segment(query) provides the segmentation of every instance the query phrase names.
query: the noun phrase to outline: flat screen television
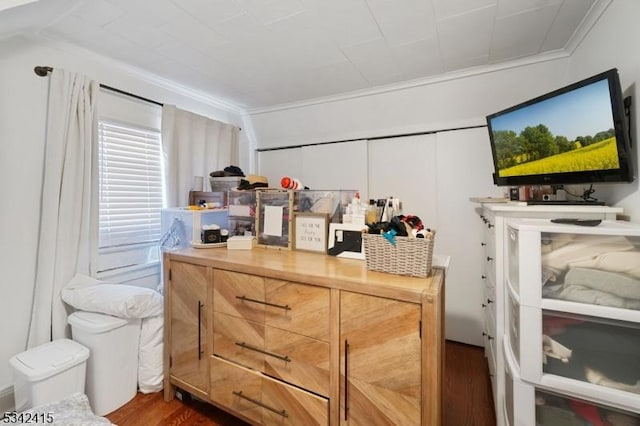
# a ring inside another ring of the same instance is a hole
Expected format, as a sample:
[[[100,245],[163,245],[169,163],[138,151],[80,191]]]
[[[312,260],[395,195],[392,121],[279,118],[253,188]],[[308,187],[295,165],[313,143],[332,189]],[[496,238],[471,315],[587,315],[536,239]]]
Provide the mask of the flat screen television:
[[[632,182],[634,177],[630,149],[630,140],[625,119],[625,107],[617,70],[612,69],[527,101],[486,117],[494,165],[494,183],[500,186],[541,185],[556,185],[610,182]]]

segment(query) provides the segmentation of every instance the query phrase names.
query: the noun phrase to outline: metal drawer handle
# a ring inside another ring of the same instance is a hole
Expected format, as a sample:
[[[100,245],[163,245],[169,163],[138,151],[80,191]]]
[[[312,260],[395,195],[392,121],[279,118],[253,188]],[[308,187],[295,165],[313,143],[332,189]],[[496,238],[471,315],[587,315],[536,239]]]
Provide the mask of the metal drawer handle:
[[[271,407],[259,401],[249,397],[245,396],[242,391],[232,391],[233,394],[252,403],[268,410],[285,418],[288,418],[289,416],[286,410],[278,410]]]
[[[487,333],[486,332],[482,332],[482,335],[486,337],[487,337],[487,338],[489,341],[494,339],[494,337],[493,337]]]
[[[291,306],[290,308],[289,305],[280,305],[267,302],[249,298],[243,295],[244,296],[236,296],[236,298],[241,300],[244,301],[256,303],[274,307],[285,310],[291,310]]]
[[[349,347],[348,340],[345,340],[345,347],[344,352],[345,356],[344,369],[344,381],[345,385],[344,394],[345,398],[344,409],[344,421],[348,420],[349,405],[348,390],[348,357]]]
[[[202,310],[204,306],[201,301],[198,301],[198,360],[201,360],[203,352],[202,347]]]
[[[235,345],[239,346],[243,348],[258,352],[267,355],[281,360],[287,362],[291,362],[292,360],[287,356],[280,355],[275,353],[269,352],[245,343],[246,342],[235,342]]]

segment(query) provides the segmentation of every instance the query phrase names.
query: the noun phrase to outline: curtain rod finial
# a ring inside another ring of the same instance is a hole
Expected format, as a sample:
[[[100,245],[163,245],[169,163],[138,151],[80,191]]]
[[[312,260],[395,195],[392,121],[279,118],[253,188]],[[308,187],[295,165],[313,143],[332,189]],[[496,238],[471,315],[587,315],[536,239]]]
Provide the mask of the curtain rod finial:
[[[35,74],[42,77],[47,76],[49,72],[53,71],[53,69],[52,67],[44,66],[36,66],[34,69]]]

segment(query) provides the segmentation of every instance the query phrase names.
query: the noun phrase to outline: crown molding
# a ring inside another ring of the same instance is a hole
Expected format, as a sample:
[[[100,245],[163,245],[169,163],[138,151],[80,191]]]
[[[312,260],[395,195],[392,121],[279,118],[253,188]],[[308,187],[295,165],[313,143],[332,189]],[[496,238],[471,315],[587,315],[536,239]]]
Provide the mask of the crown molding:
[[[516,59],[495,64],[485,65],[414,80],[382,86],[330,96],[261,108],[246,109],[249,115],[257,115],[329,103],[342,101],[387,93],[431,85],[505,70],[523,67],[551,61],[559,60],[568,58],[571,55],[566,51],[562,49],[542,54]]]
[[[35,2],[40,0],[5,0],[1,2],[0,3],[0,12],[3,11]]]
[[[565,50],[571,55],[573,54],[580,44],[609,6],[613,0],[596,0],[570,39],[565,46]]]
[[[264,107],[246,108],[228,100],[216,97],[183,84],[164,78],[142,69],[110,58],[81,47],[49,37],[41,32],[26,36],[73,55],[80,54],[97,62],[116,68],[124,74],[153,86],[159,87],[168,91],[246,118],[252,116],[354,99],[432,85],[454,80],[461,79],[563,59],[571,56],[613,0],[596,0],[564,48],[552,52],[515,59],[497,64],[489,64],[408,81],[322,97]]]
[[[125,75],[144,82],[150,85],[155,86],[182,96],[188,97],[194,100],[223,110],[228,112],[237,114],[242,116],[246,116],[246,110],[232,102],[227,101],[213,96],[204,92],[196,90],[190,87],[159,76],[134,66],[94,52],[88,49],[69,43],[52,38],[42,33],[25,35],[25,37],[35,42],[42,43],[50,47],[70,54],[89,58],[99,64],[104,64],[105,67],[114,68],[121,72]]]

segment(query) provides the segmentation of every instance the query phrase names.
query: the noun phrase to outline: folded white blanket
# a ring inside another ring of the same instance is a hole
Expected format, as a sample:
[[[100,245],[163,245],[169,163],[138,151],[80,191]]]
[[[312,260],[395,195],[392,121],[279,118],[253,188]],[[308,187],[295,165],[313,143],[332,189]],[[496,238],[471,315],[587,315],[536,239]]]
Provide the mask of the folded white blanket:
[[[625,299],[609,293],[578,285],[566,285],[560,293],[556,297],[559,299],[581,303],[614,307],[626,309],[640,310],[640,301],[632,299]]]
[[[627,251],[635,248],[625,237],[621,236],[591,235],[576,235],[571,243],[550,252],[542,254],[542,265],[558,274],[564,273],[568,268],[570,263],[591,260],[605,253]]]
[[[593,269],[583,268],[572,268],[567,273],[564,280],[565,286],[578,285],[591,289],[612,294],[620,298],[629,299],[640,301],[640,280],[621,274]]]
[[[163,298],[161,294],[154,290],[142,287],[108,282],[100,280],[78,273],[61,291],[61,297],[66,303],[79,310],[91,312],[96,312],[123,318],[144,318],[161,314],[163,310]]]
[[[140,392],[145,393],[150,393],[157,392],[163,389],[163,380],[164,376],[163,363],[163,337],[164,315],[153,316],[142,320],[139,349],[138,384]]]
[[[590,259],[585,259],[568,263],[570,268],[588,268],[611,272],[620,273],[627,275],[634,278],[640,279],[640,251],[626,251],[605,253]]]

